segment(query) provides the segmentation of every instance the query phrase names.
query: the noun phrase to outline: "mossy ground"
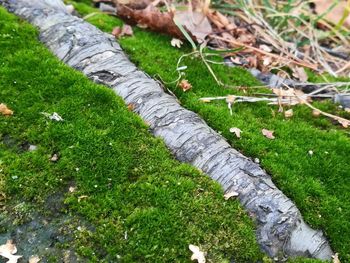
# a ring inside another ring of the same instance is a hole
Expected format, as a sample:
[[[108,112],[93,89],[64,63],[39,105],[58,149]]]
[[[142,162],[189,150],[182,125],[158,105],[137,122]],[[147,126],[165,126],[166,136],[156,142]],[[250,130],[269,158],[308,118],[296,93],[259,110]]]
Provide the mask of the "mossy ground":
[[[305,106],[297,106],[293,108],[294,116],[290,119],[285,119],[282,113],[278,113],[278,106],[269,106],[263,103],[248,104],[235,104],[233,108],[233,116],[230,116],[227,105],[224,101],[204,104],[199,101],[200,97],[219,96],[238,93],[233,89],[225,89],[217,85],[201,60],[197,58],[186,58],[180,66],[186,65],[185,77],[193,86],[192,90],[185,92],[173,85],[166,86],[173,91],[185,107],[198,113],[205,119],[210,126],[223,134],[232,145],[248,156],[260,159],[262,165],[272,176],[274,181],[282,191],[290,197],[298,206],[307,222],[315,228],[322,229],[329,239],[334,250],[340,253],[343,260],[350,262],[350,162],[350,141],[349,130],[343,129],[335,124],[329,119],[322,117],[313,117],[310,109]],[[160,76],[165,82],[170,82],[177,78],[176,64],[180,56],[191,51],[187,45],[181,49],[173,48],[170,44],[171,37],[153,33],[134,27],[134,37],[126,37],[119,40],[124,49],[134,63],[149,74],[156,77]],[[222,81],[231,85],[248,86],[261,85],[243,69],[233,69],[219,65],[212,65],[213,70]],[[86,20],[105,31],[110,33],[114,27],[123,24],[118,18],[97,13]],[[313,104],[323,110],[345,117],[350,119],[350,114],[338,109],[331,101],[317,101]],[[74,3],[78,11],[83,15],[97,11],[90,7],[88,0]],[[262,136],[261,132],[263,128],[275,131],[276,140],[269,140]],[[243,132],[240,140],[228,131],[232,127],[239,127]],[[318,80],[317,76],[310,74],[310,80]],[[309,150],[313,150],[313,155],[308,154]],[[252,93],[258,91],[254,90],[247,92]]]
[[[33,209],[46,218],[61,212],[71,218],[88,222],[89,227],[74,228],[81,223],[74,223],[73,229],[69,228],[73,237],[66,246],[74,248],[85,262],[189,262],[191,254],[188,248],[189,244],[199,245],[205,251],[210,262],[228,262],[233,259],[237,262],[255,262],[263,258],[255,239],[254,225],[235,199],[225,202],[221,188],[206,176],[188,165],[175,161],[162,142],[149,134],[148,129],[141,119],[127,109],[124,103],[112,91],[91,82],[81,74],[60,63],[37,39],[37,31],[31,26],[0,8],[0,102],[6,103],[15,113],[9,117],[0,116],[0,183],[1,235],[7,234],[8,229],[3,224],[7,216],[16,218],[11,224],[21,225],[33,219],[28,216]],[[55,194],[63,196],[63,203],[54,214],[49,212],[55,201]],[[64,118],[63,122],[50,121],[42,112],[57,113]],[[37,151],[26,151],[27,144],[37,145]],[[53,153],[60,155],[57,162],[49,161]],[[45,259],[51,262],[63,260],[53,256]],[[39,256],[45,257],[45,251],[39,252]],[[68,191],[70,186],[75,187],[75,191]]]

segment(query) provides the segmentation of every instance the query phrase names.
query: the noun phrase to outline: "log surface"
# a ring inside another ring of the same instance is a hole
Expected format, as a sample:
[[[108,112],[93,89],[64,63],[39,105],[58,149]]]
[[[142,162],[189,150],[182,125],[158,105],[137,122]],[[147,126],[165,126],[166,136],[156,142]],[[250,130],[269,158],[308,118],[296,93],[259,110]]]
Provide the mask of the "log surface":
[[[214,180],[221,184],[225,192],[235,191],[239,194],[238,198],[250,215],[255,219],[257,230],[257,239],[262,249],[271,257],[296,256],[303,256],[324,259],[331,259],[332,251],[322,232],[311,229],[303,220],[299,211],[293,202],[284,195],[273,183],[269,175],[258,165],[230,146],[225,139],[208,126],[198,115],[181,107],[174,97],[164,92],[163,88],[159,84],[137,68],[129,60],[113,37],[100,31],[95,27],[81,19],[68,14],[60,0],[0,0],[0,3],[10,11],[27,20],[38,28],[40,32],[40,40],[61,60],[70,66],[82,72],[91,79],[112,88],[127,104],[132,103],[135,111],[148,123],[153,134],[163,139],[167,146],[178,160],[191,164],[206,173]]]

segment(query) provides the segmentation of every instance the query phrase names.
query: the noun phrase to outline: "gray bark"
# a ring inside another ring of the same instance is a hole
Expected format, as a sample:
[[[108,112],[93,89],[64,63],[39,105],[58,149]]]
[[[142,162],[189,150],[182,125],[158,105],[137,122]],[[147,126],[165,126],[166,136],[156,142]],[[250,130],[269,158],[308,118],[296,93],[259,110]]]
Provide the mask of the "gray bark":
[[[205,172],[214,180],[221,184],[225,192],[236,191],[240,202],[255,220],[257,227],[257,239],[263,250],[272,257],[291,256],[300,256],[313,257],[321,259],[330,259],[333,253],[326,239],[320,231],[315,231],[305,224],[297,207],[273,183],[269,175],[255,163],[234,149],[217,133],[212,129],[196,114],[180,106],[175,98],[165,93],[162,87],[143,72],[138,70],[129,60],[113,37],[104,33],[81,19],[72,16],[66,12],[58,0],[0,0],[2,5],[39,28],[41,41],[60,59],[70,66],[82,72],[87,76],[97,82],[107,85],[123,98],[127,104],[132,103],[135,111],[148,123],[153,134],[163,139],[168,147],[178,160],[191,164]]]

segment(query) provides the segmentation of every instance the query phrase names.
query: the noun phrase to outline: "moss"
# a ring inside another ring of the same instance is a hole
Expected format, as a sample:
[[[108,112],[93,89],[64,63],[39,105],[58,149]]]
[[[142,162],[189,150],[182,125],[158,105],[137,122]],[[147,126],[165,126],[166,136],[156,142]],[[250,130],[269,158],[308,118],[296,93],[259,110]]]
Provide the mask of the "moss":
[[[0,116],[0,192],[6,194],[7,205],[24,202],[34,206],[47,216],[57,212],[48,212],[55,204],[55,193],[63,191],[65,206],[52,209],[89,221],[93,227],[74,231],[75,239],[71,244],[88,262],[115,262],[119,260],[126,262],[188,262],[190,258],[189,244],[200,245],[207,253],[211,262],[227,262],[234,258],[235,262],[255,262],[263,257],[256,242],[253,224],[236,200],[224,201],[222,191],[218,185],[192,167],[175,161],[163,143],[149,134],[148,128],[139,117],[129,111],[122,101],[110,90],[92,83],[81,74],[59,62],[37,39],[37,32],[33,27],[0,8],[0,100],[14,110],[14,115],[10,117]],[[50,121],[41,112],[56,112],[64,118],[63,122]],[[23,145],[37,145],[36,151],[27,151]],[[54,152],[60,156],[57,162],[49,161]],[[27,207],[18,207],[22,215],[26,215]]]
[[[349,161],[350,147],[348,130],[343,129],[324,117],[315,118],[306,106],[293,107],[294,115],[292,119],[285,119],[276,106],[270,106],[263,103],[247,104],[235,104],[233,108],[233,116],[230,116],[226,103],[222,101],[208,104],[199,102],[199,98],[210,96],[220,96],[230,94],[242,94],[238,91],[233,89],[225,89],[217,85],[200,59],[196,58],[187,58],[180,64],[188,67],[184,76],[193,86],[192,90],[184,92],[173,85],[166,86],[173,91],[181,102],[183,106],[198,113],[204,118],[209,125],[225,136],[232,145],[246,155],[255,158],[259,158],[262,165],[272,176],[279,188],[297,204],[307,222],[314,227],[324,230],[330,241],[334,250],[340,253],[342,259],[350,261],[350,225],[348,221],[350,217],[350,165]],[[170,82],[177,78],[176,65],[180,56],[191,51],[188,45],[179,50],[170,45],[170,37],[134,28],[134,37],[119,39],[120,43],[135,64],[152,76],[157,78],[161,77],[165,82]],[[251,75],[244,70],[238,68],[232,69],[218,65],[212,65],[214,72],[224,82],[231,85],[251,87],[259,84]],[[122,24],[119,19],[102,14],[96,14],[87,20],[107,32],[111,32],[114,26]],[[319,108],[350,119],[350,114],[340,110],[332,103],[328,101],[317,101],[313,104]],[[269,140],[263,137],[260,131],[264,128],[275,130],[276,140]],[[77,10],[85,15],[96,10],[84,4],[77,4]],[[232,127],[238,127],[243,130],[242,138],[238,139],[228,131]],[[318,77],[310,73],[311,80],[322,81],[323,77]],[[248,95],[258,91],[254,89],[248,90]],[[311,156],[307,153],[311,150],[315,153]],[[341,81],[350,81],[342,77]]]

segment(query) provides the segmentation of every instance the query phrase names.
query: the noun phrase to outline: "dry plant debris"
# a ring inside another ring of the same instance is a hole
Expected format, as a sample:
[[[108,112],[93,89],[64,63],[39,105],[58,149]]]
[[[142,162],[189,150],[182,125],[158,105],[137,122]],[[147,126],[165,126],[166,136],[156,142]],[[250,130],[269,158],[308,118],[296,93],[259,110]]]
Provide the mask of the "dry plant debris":
[[[1,245],[0,248],[0,256],[4,257],[4,258],[8,259],[7,263],[17,263],[18,259],[19,259],[23,256],[17,255],[13,255],[17,253],[17,249],[15,245],[12,240],[7,240],[6,244]]]
[[[40,262],[41,259],[37,256],[35,254],[33,257],[32,255],[29,259],[28,263],[36,263]]]
[[[230,198],[239,196],[239,193],[235,192],[236,191],[232,191],[230,192],[229,192],[224,195],[224,199],[227,200],[231,199]]]
[[[40,113],[43,114],[43,115],[51,120],[53,120],[59,122],[64,121],[64,120],[59,114],[55,112],[51,114],[44,112]]]
[[[112,35],[116,37],[117,38],[119,38],[123,36],[133,36],[133,31],[131,26],[126,24],[125,23],[122,27],[118,27],[120,26],[114,28],[112,32]]]
[[[145,0],[141,1],[129,0],[114,0],[109,2],[116,6],[117,15],[130,24],[162,33],[168,34],[178,39],[190,39],[199,43],[205,42],[212,47],[222,49],[242,48],[242,50],[234,53],[227,51],[225,56],[230,57],[233,63],[246,67],[259,69],[264,72],[268,72],[273,69],[278,70],[280,75],[289,78],[293,77],[303,82],[307,81],[307,75],[304,68],[308,68],[318,73],[326,72],[334,76],[349,76],[350,72],[349,54],[350,48],[350,40],[346,37],[350,24],[350,1],[340,1],[336,4],[323,0],[315,0],[311,2],[275,1],[264,3],[258,0],[243,1],[229,0],[223,0],[225,8],[217,4],[217,9],[210,8],[210,1],[195,1],[181,2],[157,0],[153,2]],[[290,68],[292,73],[288,73],[283,68]],[[103,0],[97,0],[94,2],[107,2]]]
[[[274,131],[269,130],[265,129],[262,129],[262,133],[266,138],[271,139],[275,139],[275,136],[273,135]]]
[[[336,254],[331,257],[333,258],[332,261],[334,263],[340,263],[339,257],[338,253],[334,253]]]
[[[195,260],[199,263],[204,263],[206,262],[205,253],[201,251],[199,247],[191,244],[190,246],[189,244],[189,248],[192,253],[193,253],[191,257],[192,262],[193,261]]]
[[[284,112],[284,116],[287,118],[291,118],[292,117],[294,113],[293,114],[293,109],[290,109]]]
[[[8,108],[6,104],[1,103],[0,106],[0,113],[5,116],[8,116],[13,115],[13,111]]]
[[[233,128],[230,128],[229,132],[230,130],[230,132],[235,134],[237,138],[241,138],[241,133],[242,133],[241,129],[240,129],[236,127],[231,127]]]
[[[180,39],[174,38],[171,40],[171,45],[174,47],[181,48],[181,47],[183,43]]]
[[[189,80],[184,79],[180,81],[179,86],[184,92],[185,92],[191,89],[192,87],[192,85],[187,81]]]

